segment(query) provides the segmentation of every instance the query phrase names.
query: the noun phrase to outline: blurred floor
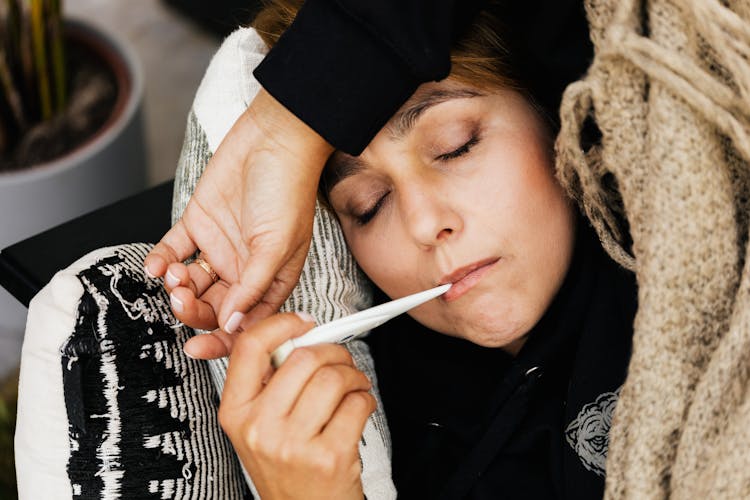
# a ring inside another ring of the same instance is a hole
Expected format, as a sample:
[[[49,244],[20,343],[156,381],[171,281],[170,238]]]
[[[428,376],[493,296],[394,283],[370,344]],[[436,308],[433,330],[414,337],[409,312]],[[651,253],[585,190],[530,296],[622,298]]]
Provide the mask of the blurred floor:
[[[27,309],[13,298],[4,288],[0,287],[0,379],[2,379],[18,366],[20,359],[20,355]]]
[[[68,16],[86,20],[111,32],[130,42],[141,60],[145,74],[145,93],[144,112],[149,166],[149,185],[153,185],[173,177],[182,142],[187,115],[195,92],[211,57],[220,43],[217,38],[201,30],[177,12],[158,0],[65,0],[64,7]]]
[[[201,30],[178,13],[157,0],[65,0],[64,5],[66,15],[88,21],[128,41],[139,56],[145,73],[145,101],[143,105],[148,155],[148,184],[153,185],[173,177],[182,142],[187,115],[195,92],[211,57],[220,43],[217,38]],[[27,310],[0,287],[0,377],[18,365]]]

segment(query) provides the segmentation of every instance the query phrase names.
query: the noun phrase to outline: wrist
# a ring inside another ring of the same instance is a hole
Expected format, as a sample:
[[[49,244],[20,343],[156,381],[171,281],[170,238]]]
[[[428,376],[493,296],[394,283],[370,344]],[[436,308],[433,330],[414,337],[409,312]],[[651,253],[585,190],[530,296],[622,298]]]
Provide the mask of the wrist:
[[[261,89],[245,112],[246,116],[267,140],[298,158],[306,158],[301,164],[319,174],[322,170],[327,159],[334,150],[333,146],[326,141],[323,137],[297,117],[265,90]]]

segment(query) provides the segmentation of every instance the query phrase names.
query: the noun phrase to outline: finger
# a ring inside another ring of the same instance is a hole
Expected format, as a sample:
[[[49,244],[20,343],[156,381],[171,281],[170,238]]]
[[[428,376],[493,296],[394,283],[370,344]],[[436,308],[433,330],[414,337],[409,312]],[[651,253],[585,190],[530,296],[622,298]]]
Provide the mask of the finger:
[[[204,293],[200,298],[196,298],[192,291],[185,287],[178,287],[172,290],[170,294],[170,303],[176,318],[188,326],[205,330],[212,330],[218,327],[215,314],[216,309],[220,303],[223,295],[222,290],[226,293],[227,287],[226,283],[218,282]]]
[[[144,267],[149,275],[155,277],[160,277],[164,275],[169,264],[183,261],[193,254],[198,248],[188,232],[181,218],[162,238],[149,253],[144,260]]]
[[[367,421],[369,417],[375,410],[377,406],[376,400],[369,392],[363,391],[355,391],[347,394],[324,429],[321,438],[326,442],[330,443],[334,446],[346,445],[348,443],[358,443],[362,436]]]
[[[321,344],[298,349],[292,352],[284,363],[271,378],[263,393],[263,398],[268,400],[266,404],[272,414],[280,416],[286,416],[290,413],[303,390],[318,371],[324,366],[337,365],[353,367],[354,363],[348,351],[342,346],[334,344]]]
[[[270,286],[282,262],[282,255],[270,253],[265,255],[250,255],[247,266],[241,272],[239,281],[231,286],[226,298],[226,303],[222,305],[219,316],[223,329],[229,333],[233,333],[241,323],[245,313],[253,306],[260,302],[266,291]]]
[[[210,333],[197,335],[189,339],[185,344],[183,348],[185,354],[194,359],[201,359],[205,360],[216,359],[228,356],[232,349],[232,345],[235,337],[231,336],[220,330],[216,330]]]
[[[193,285],[196,296],[202,296],[215,282],[209,273],[205,269],[195,262],[192,262],[186,266],[189,277]],[[208,262],[207,259],[203,258]]]
[[[164,285],[167,291],[170,292],[174,289],[180,286],[187,287],[193,289],[193,293],[195,293],[194,287],[190,279],[190,274],[186,265],[181,262],[176,262],[168,265],[167,269],[164,276]]]
[[[287,269],[280,271],[263,297],[245,316],[245,320],[250,324],[261,320],[271,315],[276,313],[281,306],[286,300],[299,281],[299,272],[295,272],[296,267],[302,268],[305,259],[307,255],[306,250],[299,261],[291,261],[286,264]]]
[[[187,311],[185,314],[175,315],[178,319],[187,325],[205,330],[215,330],[209,334],[205,334],[188,341],[184,349],[189,356],[198,359],[216,359],[230,355],[235,336],[227,333],[219,329],[214,317],[202,322]],[[190,301],[206,302],[211,308],[211,312],[215,312],[221,304],[229,286],[225,281],[219,281],[208,289],[199,299],[185,293],[185,307],[186,311],[200,306]],[[249,329],[251,325],[244,320],[238,331]],[[311,317],[307,320],[315,322]]]
[[[179,286],[189,287],[197,297],[204,294],[208,288],[212,286],[215,282],[211,276],[205,269],[195,262],[186,265],[181,262],[169,264],[164,278],[165,288],[169,291]]]
[[[319,434],[331,419],[334,413],[349,393],[357,391],[368,391],[372,386],[366,375],[356,368],[339,364],[323,366],[311,378],[300,395],[291,413],[290,420],[293,429],[302,437],[311,437]]]
[[[310,329],[315,324],[292,313],[274,315],[254,325],[249,329],[235,336],[229,362],[222,399],[222,404],[228,408],[238,407],[247,404],[257,396],[263,387],[263,378],[271,362],[270,353],[285,341]]]

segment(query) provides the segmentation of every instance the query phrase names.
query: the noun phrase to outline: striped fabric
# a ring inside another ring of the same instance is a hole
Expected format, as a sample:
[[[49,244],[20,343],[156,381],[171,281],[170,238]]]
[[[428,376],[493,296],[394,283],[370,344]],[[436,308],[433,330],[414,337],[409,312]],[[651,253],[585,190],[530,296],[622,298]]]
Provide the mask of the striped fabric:
[[[23,349],[16,434],[16,458],[20,499],[115,499],[236,499],[258,497],[217,420],[217,408],[226,373],[227,359],[205,362],[188,359],[181,350],[187,338],[197,333],[174,319],[162,281],[150,279],[143,272],[143,260],[152,246],[137,243],[93,251],[60,273],[32,300]],[[175,182],[173,221],[181,214],[215,148],[260,87],[251,75],[265,48],[254,30],[242,28],[227,38],[209,67],[193,104]],[[315,213],[313,239],[299,283],[281,310],[310,312],[319,322],[330,321],[371,305],[371,290],[348,250],[335,216],[319,203]],[[388,429],[381,403],[366,424],[360,445],[363,488],[369,500],[396,499],[391,473]],[[379,401],[375,372],[367,345],[357,340],[348,345],[358,367],[373,381],[373,393]]]
[[[175,223],[182,214],[197,183],[213,153],[223,137],[246,108],[260,87],[251,72],[261,60],[266,49],[254,29],[243,28],[236,31],[226,39],[212,61],[203,79],[188,117],[185,139],[178,164],[174,186],[172,219]],[[371,306],[372,295],[369,283],[346,246],[344,237],[335,215],[318,201],[315,211],[312,241],[298,284],[280,311],[303,311],[312,314],[320,324]],[[365,494],[371,500],[396,498],[396,491],[392,482],[390,461],[391,451],[389,433],[381,403],[367,422],[360,445],[363,470],[362,475]],[[358,367],[373,381],[373,393],[379,401],[376,376],[367,345],[361,341],[353,341],[347,345]],[[210,361],[210,369],[217,391],[221,393],[226,375],[227,359]],[[246,474],[251,490],[257,495],[251,480]]]
[[[132,243],[100,252],[76,275],[83,287],[73,331],[61,349],[64,393],[69,425],[70,452],[67,469],[74,499],[133,498],[205,499],[210,498],[242,499],[248,494],[231,445],[217,422],[217,396],[206,364],[185,357],[182,347],[193,332],[175,319],[169,307],[169,300],[160,280],[150,280],[144,274],[142,261],[152,246]]]

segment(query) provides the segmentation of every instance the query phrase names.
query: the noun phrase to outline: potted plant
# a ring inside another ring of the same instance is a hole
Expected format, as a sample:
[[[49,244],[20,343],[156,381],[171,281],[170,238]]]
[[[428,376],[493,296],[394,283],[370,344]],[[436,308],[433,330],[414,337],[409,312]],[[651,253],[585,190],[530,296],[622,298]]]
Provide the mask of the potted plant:
[[[79,22],[63,21],[61,0],[0,0],[0,248],[140,190],[145,184],[145,158],[140,110],[143,90],[142,75],[136,59],[128,47],[111,36]]]
[[[137,60],[127,45],[94,27],[62,18],[61,0],[0,0],[0,249],[20,240],[141,190],[145,185],[145,156],[141,115],[143,76]],[[0,287],[0,338],[3,352],[0,358],[0,378],[5,376],[18,359],[27,311]],[[12,428],[12,424],[0,419],[0,430]],[[3,492],[8,487],[3,476],[0,487]],[[12,442],[0,439],[0,445]]]

